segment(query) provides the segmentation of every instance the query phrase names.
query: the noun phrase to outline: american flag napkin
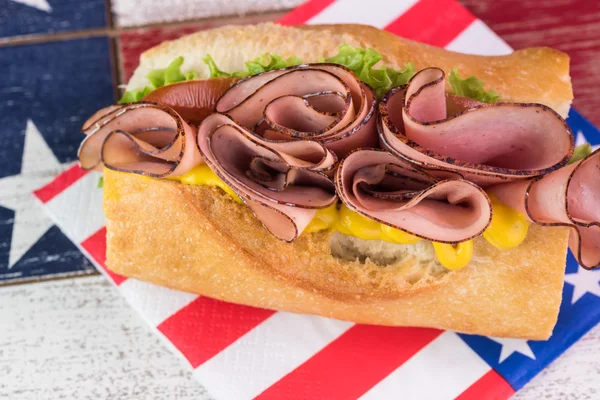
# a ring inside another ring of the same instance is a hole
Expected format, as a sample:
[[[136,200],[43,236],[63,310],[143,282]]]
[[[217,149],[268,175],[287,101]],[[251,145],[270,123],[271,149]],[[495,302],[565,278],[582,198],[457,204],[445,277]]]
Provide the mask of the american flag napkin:
[[[86,172],[74,165],[49,184],[34,192],[62,230],[116,286],[119,291],[168,344],[186,359],[200,383],[217,399],[281,398],[370,399],[396,398],[465,399],[507,399],[585,333],[600,321],[600,271],[586,271],[579,267],[572,255],[568,257],[562,303],[558,323],[550,341],[533,341],[475,336],[431,329],[382,327],[361,325],[319,317],[272,311],[226,303],[195,295],[171,290],[111,273],[105,269],[105,221],[102,212],[102,191],[96,188],[99,174]],[[456,0],[311,0],[279,20],[280,24],[355,23],[370,24],[401,36],[460,52],[490,55],[509,54],[511,48]],[[600,143],[600,132],[573,110],[568,119],[578,142]]]

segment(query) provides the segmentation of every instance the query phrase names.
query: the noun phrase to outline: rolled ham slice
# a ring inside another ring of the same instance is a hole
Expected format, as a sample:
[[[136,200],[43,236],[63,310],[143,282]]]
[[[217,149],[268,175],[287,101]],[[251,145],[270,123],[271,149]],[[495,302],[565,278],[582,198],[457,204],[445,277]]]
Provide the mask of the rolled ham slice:
[[[271,142],[277,143],[310,139],[320,144],[331,151],[340,158],[355,148],[376,146],[378,141],[376,130],[376,97],[373,90],[348,69],[340,65],[323,63],[298,66],[268,72],[253,76],[236,83],[222,96],[216,106],[216,111],[227,115],[240,126],[245,128],[256,136]]]
[[[87,170],[100,169],[104,166],[110,169],[156,177],[165,177],[183,174],[202,161],[196,145],[196,130],[190,126],[171,108],[152,102],[142,102],[127,105],[108,107],[94,114],[84,125],[82,129],[87,136],[81,143],[78,153],[79,160],[82,168]]]
[[[427,169],[445,170],[461,174],[463,178],[483,186],[506,181],[526,179],[546,174],[566,165],[573,152],[574,144],[571,132],[565,121],[549,107],[540,104],[510,103],[483,104],[453,96],[447,98],[444,91],[444,72],[437,68],[427,68],[416,74],[406,86],[393,89],[383,98],[379,106],[379,131],[382,146],[398,156]]]
[[[306,148],[312,147],[317,151],[321,148],[318,143],[309,141],[272,144],[258,137],[225,115],[213,114],[205,119],[199,127],[198,134],[198,147],[205,162],[246,203],[266,228],[279,239],[290,242],[296,239],[312,219],[319,208],[325,208],[337,201],[333,181],[323,172],[315,169],[315,164],[295,157],[293,153],[299,145]]]
[[[369,149],[361,149],[353,152],[341,162],[336,174],[335,181],[339,196],[343,203],[355,212],[382,223],[428,240],[446,243],[455,243],[468,240],[482,233],[491,221],[491,203],[487,195],[479,186],[461,179],[446,179],[444,171],[426,171],[410,163],[383,150]]]
[[[582,267],[587,269],[599,267],[600,261],[600,149],[583,159],[538,179],[528,181],[507,183],[494,186],[488,189],[493,193],[504,203],[526,215],[534,223],[545,226],[567,226],[572,228],[570,239],[570,247]]]
[[[147,101],[156,102],[168,106],[174,110],[187,122],[196,126],[207,116],[213,112],[217,101],[232,84],[239,80],[238,78],[214,78],[202,80],[192,80],[165,85],[152,91],[143,98],[143,101]]]

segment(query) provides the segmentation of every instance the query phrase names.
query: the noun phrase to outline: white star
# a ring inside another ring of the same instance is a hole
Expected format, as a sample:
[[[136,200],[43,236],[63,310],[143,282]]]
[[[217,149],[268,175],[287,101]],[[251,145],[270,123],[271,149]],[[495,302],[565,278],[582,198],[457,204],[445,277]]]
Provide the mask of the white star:
[[[588,292],[600,297],[600,269],[590,270],[586,270],[580,267],[579,266],[577,272],[568,274],[565,275],[565,281],[574,287],[571,303],[575,303]]]
[[[517,352],[534,360],[536,359],[534,354],[528,343],[528,341],[523,339],[502,338],[492,337],[487,337],[490,339],[498,343],[502,346],[501,351],[498,362],[501,363],[509,357],[514,353]]]
[[[11,0],[14,2],[23,4],[37,9],[49,13],[53,10],[47,1],[48,0]]]
[[[32,121],[28,119],[26,127],[21,173],[18,175],[0,178],[0,206],[14,210],[15,214],[13,224],[12,239],[9,254],[9,270],[26,253],[53,224],[52,220],[48,217],[34,196],[33,191],[45,185],[64,169],[44,140],[39,131]]]
[[[581,130],[578,130],[576,136],[575,142],[575,146],[578,146],[583,144],[588,143],[588,141],[585,136]],[[594,151],[599,148],[600,148],[600,145],[592,145],[592,151]]]

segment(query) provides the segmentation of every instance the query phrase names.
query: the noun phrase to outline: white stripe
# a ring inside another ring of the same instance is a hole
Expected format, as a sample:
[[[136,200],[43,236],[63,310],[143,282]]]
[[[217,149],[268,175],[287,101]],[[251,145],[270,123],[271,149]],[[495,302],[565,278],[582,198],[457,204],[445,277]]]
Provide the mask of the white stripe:
[[[321,12],[307,21],[307,24],[350,23],[358,23],[383,28],[406,12],[418,0],[385,0],[373,2],[366,0],[338,0],[330,5]]]
[[[367,392],[360,400],[395,398],[400,397],[404,399],[433,399],[438,400],[455,398],[483,376],[491,369],[472,349],[453,332],[446,331],[416,354],[401,366]]]
[[[85,175],[52,199],[46,205],[48,211],[54,218],[61,229],[70,239],[76,243],[81,243],[102,228],[105,224],[105,218],[102,209],[103,190],[97,187],[98,181],[101,174],[97,172],[93,172]]]
[[[177,312],[197,298],[197,295],[189,293],[174,290],[130,278],[123,282],[119,287],[121,292],[131,305],[150,325],[155,327]]]
[[[352,323],[320,317],[278,312],[272,316],[195,370],[194,375],[208,391],[211,395],[220,400],[253,398],[271,386],[303,363],[351,327]]]
[[[474,21],[453,40],[445,49],[468,54],[487,55],[504,55],[512,53],[512,48],[486,25],[478,19]]]

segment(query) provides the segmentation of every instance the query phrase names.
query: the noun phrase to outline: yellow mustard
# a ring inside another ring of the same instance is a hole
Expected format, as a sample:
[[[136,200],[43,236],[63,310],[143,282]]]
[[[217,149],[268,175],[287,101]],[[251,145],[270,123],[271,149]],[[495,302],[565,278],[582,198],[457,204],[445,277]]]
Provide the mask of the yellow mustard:
[[[173,180],[177,180],[186,185],[199,185],[214,186],[218,187],[231,196],[233,200],[239,203],[243,203],[241,200],[233,190],[229,187],[212,171],[208,165],[204,164],[201,164],[194,167],[183,175],[168,178]]]
[[[311,233],[329,229],[337,225],[338,221],[338,215],[337,204],[335,203],[330,206],[326,208],[317,210],[316,214],[311,221],[307,226],[304,231]]]
[[[492,202],[493,213],[491,222],[489,226],[483,233],[483,237],[493,246],[501,250],[507,250],[518,246],[524,241],[530,224],[525,215],[518,211],[509,207],[498,200],[496,196],[490,194],[490,199]]]
[[[469,241],[461,242],[455,245],[436,242],[432,242],[438,261],[446,268],[450,270],[457,270],[466,266],[471,260],[473,252],[473,240],[467,240]]]
[[[314,218],[305,229],[307,233],[325,230],[334,230],[344,234],[353,236],[366,240],[382,240],[393,243],[404,244],[410,244],[417,243],[421,238],[370,219],[351,210],[344,205],[334,205],[317,211]],[[525,238],[529,225],[525,216],[502,203],[495,196],[490,196],[492,201],[493,215],[490,225],[483,234],[484,238],[495,247],[504,250],[518,246]],[[472,257],[473,251],[473,241],[469,240],[455,245],[433,242],[433,246],[438,260],[446,269],[455,270],[462,268],[468,264]],[[227,186],[207,165],[198,165],[183,175],[169,178],[188,185],[206,185],[219,187],[232,197],[237,203],[243,203],[232,189]]]

